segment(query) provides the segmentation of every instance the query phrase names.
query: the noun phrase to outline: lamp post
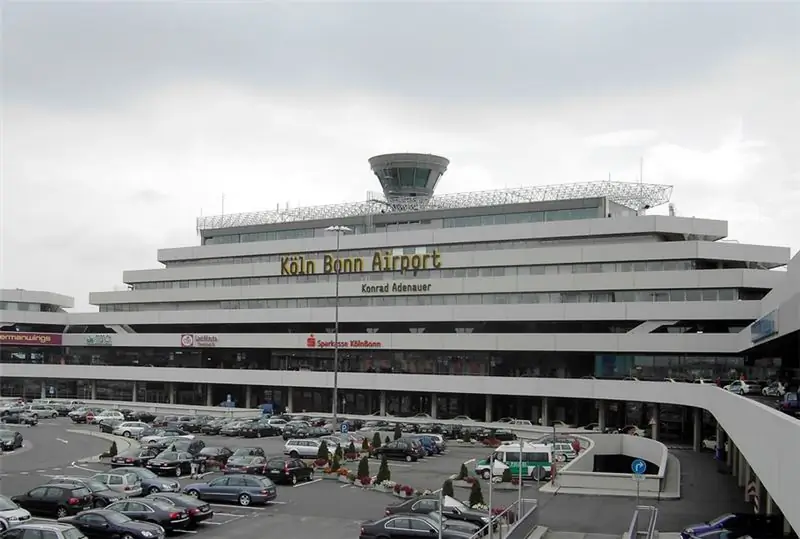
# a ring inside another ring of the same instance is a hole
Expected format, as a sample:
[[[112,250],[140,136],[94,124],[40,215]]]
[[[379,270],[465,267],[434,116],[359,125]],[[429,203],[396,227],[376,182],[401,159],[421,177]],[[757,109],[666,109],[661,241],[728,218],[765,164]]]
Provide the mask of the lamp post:
[[[340,238],[342,234],[353,231],[349,227],[341,225],[334,225],[326,228],[327,231],[336,233],[335,261],[333,267],[335,275],[335,294],[334,317],[334,379],[332,411],[334,428],[338,428],[338,384],[339,362],[339,290],[341,263],[339,259],[340,245]]]

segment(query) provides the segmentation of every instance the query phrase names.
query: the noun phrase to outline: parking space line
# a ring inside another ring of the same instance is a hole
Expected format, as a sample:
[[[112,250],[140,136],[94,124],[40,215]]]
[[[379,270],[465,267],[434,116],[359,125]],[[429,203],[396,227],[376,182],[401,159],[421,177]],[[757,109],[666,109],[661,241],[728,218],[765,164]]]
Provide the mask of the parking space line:
[[[318,478],[307,482],[301,483],[299,483],[293,486],[293,488],[296,488],[309,485],[320,481],[322,480],[322,478]]]
[[[233,519],[223,522],[217,522],[205,521],[201,523],[201,526],[206,525],[221,525],[226,524],[232,522],[237,519]]]
[[[183,529],[181,530],[176,530],[180,533],[184,533],[193,534],[199,533],[198,532],[194,530]]]

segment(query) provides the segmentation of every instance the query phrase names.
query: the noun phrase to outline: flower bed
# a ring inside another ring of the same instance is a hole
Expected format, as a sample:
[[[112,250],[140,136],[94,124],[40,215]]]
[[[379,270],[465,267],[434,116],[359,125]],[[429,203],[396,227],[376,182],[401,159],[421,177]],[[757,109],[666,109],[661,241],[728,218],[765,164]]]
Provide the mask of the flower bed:
[[[386,480],[380,483],[373,483],[372,489],[377,491],[386,493],[390,493],[394,492],[394,488],[398,485],[396,482],[390,480]]]
[[[501,441],[495,438],[487,438],[482,441],[483,445],[488,447],[495,448],[500,447],[498,446],[502,445]]]
[[[363,476],[365,477],[356,478],[354,481],[354,485],[359,487],[366,488],[370,487],[373,483],[373,481],[372,477],[368,476]]]

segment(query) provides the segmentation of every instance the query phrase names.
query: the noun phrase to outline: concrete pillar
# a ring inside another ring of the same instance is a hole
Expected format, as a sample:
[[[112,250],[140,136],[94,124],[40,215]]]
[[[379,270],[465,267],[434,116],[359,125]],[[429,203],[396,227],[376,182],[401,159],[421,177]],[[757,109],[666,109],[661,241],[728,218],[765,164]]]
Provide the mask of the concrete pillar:
[[[44,380],[41,385],[40,392],[40,399],[46,399],[47,397],[47,384]]]
[[[700,452],[702,448],[702,410],[699,408],[693,408],[693,450],[696,452]]]
[[[386,416],[386,404],[387,406],[386,399],[387,401],[386,393],[385,391],[381,390],[379,394],[379,412],[381,416]]]
[[[652,439],[658,441],[660,437],[660,405],[657,403],[652,405],[652,414],[650,422],[651,432]]]
[[[176,404],[176,388],[174,383],[172,382],[168,382],[167,387],[169,402],[169,404]]]
[[[245,389],[245,408],[252,408],[252,386],[246,384]]]
[[[598,418],[598,428],[600,432],[604,432],[607,427],[607,413],[608,407],[606,401],[601,400],[597,402]]]
[[[574,399],[574,414],[573,421],[576,426],[581,426],[581,405],[582,403],[580,399]]]
[[[524,416],[524,409],[523,400],[521,397],[517,397],[516,402],[516,418],[519,419],[525,419]],[[530,418],[533,419],[535,422],[535,418]]]
[[[374,404],[373,399],[373,392],[368,390],[366,399],[367,401],[367,414],[371,414],[375,411],[373,407]]]
[[[731,472],[735,474],[735,461],[734,457],[735,451],[735,446],[731,440],[726,440],[727,444],[726,459],[726,463]]]
[[[741,482],[744,487],[745,491],[745,502],[751,501],[748,495],[747,490],[752,478],[752,471],[748,463],[745,460],[744,465],[744,473],[741,474],[742,478]]]
[[[751,477],[755,484],[755,493],[758,499],[758,514],[769,514],[767,511],[767,503],[768,494],[763,487],[760,479],[751,469]]]
[[[542,426],[549,426],[550,422],[550,415],[549,411],[550,405],[548,397],[542,397],[541,418],[540,422]]]
[[[438,401],[437,394],[433,392],[430,396],[431,402],[430,408],[431,406],[430,414],[433,419],[437,419],[438,409]]]
[[[764,514],[771,515],[777,514],[776,513],[774,502],[769,492],[764,492],[763,510]]]
[[[92,380],[90,384],[91,394],[91,400],[97,400],[97,387],[96,380]]]
[[[486,395],[485,400],[485,423],[489,423],[493,422],[493,399],[492,395]]]
[[[206,384],[206,406],[210,406],[209,407],[213,406],[213,398],[212,385],[210,384]]]
[[[292,387],[288,387],[286,391],[287,393],[287,400],[286,405],[285,407],[286,411],[290,413],[294,411],[294,409],[293,398],[294,392]]]
[[[133,381],[132,384],[132,402],[137,402],[138,400],[138,385],[137,381]]]

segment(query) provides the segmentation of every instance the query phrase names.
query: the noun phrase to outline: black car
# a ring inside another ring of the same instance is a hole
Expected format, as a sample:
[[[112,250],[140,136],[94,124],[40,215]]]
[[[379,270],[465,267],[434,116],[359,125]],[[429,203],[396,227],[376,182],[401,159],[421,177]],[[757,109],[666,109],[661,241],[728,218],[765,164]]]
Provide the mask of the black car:
[[[205,447],[205,443],[201,440],[191,440],[180,438],[182,439],[177,439],[169,446],[169,450],[172,451],[186,452],[191,454],[194,456],[198,454]]]
[[[197,463],[205,463],[205,468],[221,468],[225,466],[230,457],[233,453],[228,447],[218,447],[206,446],[195,456]]]
[[[384,456],[388,459],[397,459],[404,460],[408,462],[416,461],[424,456],[424,450],[419,442],[414,440],[401,438],[393,441],[388,444],[372,449],[372,456],[379,458]]]
[[[427,515],[393,515],[374,521],[366,522],[361,525],[359,539],[374,539],[379,537],[388,539],[414,537],[439,537],[439,522]],[[473,533],[464,530],[460,527],[451,527],[445,522],[442,527],[440,536],[444,539],[465,539],[473,537]]]
[[[153,458],[147,463],[146,467],[158,475],[174,475],[177,477],[191,473],[191,465],[194,460],[194,456],[187,452],[175,451],[164,451]],[[204,473],[204,469],[200,473]]]
[[[59,522],[70,524],[82,532],[89,539],[112,539],[122,537],[140,539],[164,539],[164,529],[157,525],[149,522],[136,521],[119,512],[105,509],[95,509],[93,510],[85,511],[76,516],[60,518]]]
[[[283,434],[283,439],[288,440],[294,438],[300,438],[304,437],[308,429],[312,428],[311,424],[306,421],[290,421],[284,425]]]
[[[207,435],[219,435],[222,428],[227,424],[227,420],[221,419],[216,419],[208,422],[200,427],[200,433]]]
[[[32,513],[60,518],[76,514],[84,510],[92,508],[92,502],[91,493],[88,488],[65,484],[49,484],[37,487],[24,494],[11,497],[13,502]]]
[[[125,421],[117,419],[101,419],[98,423],[98,427],[99,431],[103,433],[112,434],[114,430],[119,425]]]
[[[177,481],[166,479],[157,475],[153,471],[140,467],[134,467],[132,468],[126,468],[125,473],[133,473],[138,477],[141,483],[143,494],[150,494],[162,492],[176,492],[180,491],[180,485]]]
[[[288,483],[294,485],[299,481],[310,481],[313,477],[314,469],[301,459],[294,459],[286,457],[275,457],[268,460],[264,468],[264,475],[268,477],[275,483]]]
[[[88,489],[91,495],[92,507],[97,508],[102,508],[123,498],[121,494],[111,489],[106,485],[100,482],[90,478],[66,477],[58,477],[51,480],[48,484],[56,484],[71,485],[75,487],[84,487]]]
[[[251,456],[257,456],[264,457],[266,456],[264,451],[262,448],[254,447],[242,447],[236,449],[230,457]]]
[[[141,467],[145,465],[160,452],[157,447],[149,446],[142,446],[138,449],[125,451],[111,458],[111,467]]]
[[[275,436],[280,434],[280,430],[274,426],[265,421],[253,421],[244,425],[240,430],[240,435],[246,438],[257,438]]]
[[[22,411],[12,411],[5,414],[2,418],[2,423],[12,424],[34,426],[38,425],[38,417],[28,412]]]
[[[160,526],[169,531],[186,529],[190,523],[189,515],[184,510],[173,505],[156,500],[145,498],[141,499],[130,499],[117,502],[108,506],[107,509],[119,512],[135,520],[151,522]]]
[[[267,462],[265,457],[255,456],[232,456],[227,463],[224,472],[226,474],[238,474],[261,475],[263,474]]]
[[[203,426],[204,426],[214,419],[212,416],[195,416],[185,421],[182,417],[179,421],[179,426],[184,430],[191,433],[200,433]]]
[[[0,431],[0,448],[5,451],[12,451],[15,449],[23,447],[23,437],[19,432],[4,429]]]
[[[491,519],[488,511],[481,511],[472,509],[459,501],[449,496],[445,496],[441,511],[443,516],[448,519],[467,522],[476,525],[481,528],[487,525]],[[408,514],[416,514],[427,515],[433,512],[439,513],[440,499],[438,495],[424,495],[417,497],[408,499],[400,503],[388,506],[385,511],[385,516]]]
[[[171,493],[161,493],[148,495],[146,499],[150,499],[162,502],[166,504],[172,505],[186,512],[190,520],[190,527],[194,527],[199,523],[212,518],[214,514],[209,504],[186,494],[169,492]]]

